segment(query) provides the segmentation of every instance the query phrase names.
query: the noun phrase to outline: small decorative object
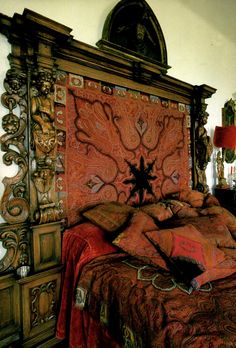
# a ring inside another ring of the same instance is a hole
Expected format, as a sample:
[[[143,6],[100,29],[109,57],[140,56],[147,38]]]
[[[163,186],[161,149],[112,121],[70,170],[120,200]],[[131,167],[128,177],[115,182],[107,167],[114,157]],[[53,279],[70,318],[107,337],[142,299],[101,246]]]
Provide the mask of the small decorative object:
[[[17,272],[16,270],[18,276],[21,278],[25,278],[28,274],[30,270],[30,266],[26,265],[24,265],[20,266],[18,269],[17,267]]]
[[[228,174],[228,181],[230,188],[235,189],[236,189],[235,181],[236,179],[236,168],[235,166],[231,166]]]
[[[235,168],[236,170],[235,166],[234,168],[231,166],[230,176],[231,180],[231,187],[235,192],[236,190],[236,172]]]
[[[229,126],[224,126],[222,127],[216,126],[215,129],[213,142],[216,147],[221,148],[223,149],[217,153],[216,163],[217,161],[217,170],[218,182],[217,187],[220,188],[229,188],[229,186],[224,176],[224,171],[225,153],[225,149],[235,149],[236,147],[236,126],[233,125]]]
[[[236,176],[233,180],[234,184],[232,188],[235,192],[236,190]]]

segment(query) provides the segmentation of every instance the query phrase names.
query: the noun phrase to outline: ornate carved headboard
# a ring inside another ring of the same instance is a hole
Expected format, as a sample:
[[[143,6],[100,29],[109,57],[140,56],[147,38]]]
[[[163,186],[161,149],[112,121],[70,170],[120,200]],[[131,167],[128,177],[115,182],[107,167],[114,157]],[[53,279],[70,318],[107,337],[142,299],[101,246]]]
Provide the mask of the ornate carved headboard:
[[[10,305],[13,319],[10,325],[3,323],[7,328],[0,332],[0,338],[12,337],[12,341],[22,338],[24,342],[37,342],[53,335],[56,316],[55,304],[58,300],[60,284],[60,269],[61,223],[69,225],[76,222],[79,208],[83,205],[101,200],[116,200],[132,204],[163,197],[167,194],[189,186],[204,192],[208,190],[205,171],[212,149],[205,127],[208,117],[205,100],[214,93],[215,89],[206,85],[194,86],[167,75],[168,66],[165,40],[159,24],[153,12],[145,1],[132,1],[122,0],[108,16],[104,26],[102,38],[98,43],[98,49],[74,39],[69,28],[27,9],[21,15],[16,14],[11,18],[0,14],[0,32],[7,36],[12,49],[9,58],[9,69],[4,80],[5,92],[0,99],[7,112],[1,117],[4,133],[1,138],[4,165],[16,164],[17,174],[3,179],[4,190],[1,202],[1,216],[7,222],[0,226],[0,240],[6,252],[0,263],[0,272],[4,277],[4,290],[8,290],[6,298],[9,304],[14,293],[25,314],[20,317],[20,308]],[[23,334],[14,337],[16,328],[24,327]],[[42,310],[40,302],[45,297],[47,306]],[[131,12],[133,20],[129,21]]]

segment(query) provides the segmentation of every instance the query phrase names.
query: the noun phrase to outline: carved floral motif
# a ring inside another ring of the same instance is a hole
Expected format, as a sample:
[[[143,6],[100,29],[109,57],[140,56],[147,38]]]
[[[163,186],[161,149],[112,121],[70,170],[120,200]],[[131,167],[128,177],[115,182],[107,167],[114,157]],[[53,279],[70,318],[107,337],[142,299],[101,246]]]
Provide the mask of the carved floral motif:
[[[29,265],[30,260],[29,245],[29,241],[28,234],[26,226],[20,225],[14,226],[6,226],[0,229],[0,240],[4,249],[6,249],[6,252],[4,256],[0,261],[0,273],[5,272],[11,271],[15,269],[25,265]]]
[[[31,290],[31,326],[34,327],[38,326],[51,320],[56,318],[56,281],[50,281],[50,282],[42,284],[39,286],[32,289]]]

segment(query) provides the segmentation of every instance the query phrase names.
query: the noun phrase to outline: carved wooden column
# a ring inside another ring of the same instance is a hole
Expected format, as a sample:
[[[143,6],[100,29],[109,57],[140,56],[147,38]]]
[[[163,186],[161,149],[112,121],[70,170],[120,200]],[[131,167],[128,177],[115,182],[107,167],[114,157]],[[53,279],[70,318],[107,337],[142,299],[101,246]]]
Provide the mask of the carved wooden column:
[[[30,98],[31,112],[31,166],[32,170],[31,175],[32,184],[34,187],[32,198],[33,219],[40,224],[60,220],[60,210],[55,193],[55,167],[57,151],[57,133],[53,122],[54,120],[54,103],[52,91],[54,82],[53,72],[40,68],[39,68],[35,74],[35,79],[31,80]]]
[[[56,43],[56,38],[43,27],[34,34],[33,54],[30,58],[31,60],[29,66],[30,75],[29,84],[29,103],[30,125],[30,159],[31,205],[31,220],[40,224],[45,223],[52,222],[60,220],[60,210],[55,193],[55,167],[57,152],[57,134],[54,123],[54,100],[55,64],[55,60],[53,56],[53,50]],[[28,29],[33,29],[34,14],[27,11],[24,13],[29,25]],[[40,24],[37,22],[36,27]]]
[[[17,14],[10,18],[0,15],[0,32],[6,35],[11,46],[9,61],[10,68],[7,72],[4,81],[5,91],[1,98],[1,103],[7,109],[2,118],[2,127],[5,132],[0,139],[1,149],[4,153],[3,160],[5,165],[15,164],[15,175],[3,178],[4,190],[0,205],[1,215],[6,223],[0,225],[0,245],[6,250],[0,262],[0,276],[4,281],[0,291],[0,311],[5,309],[10,313],[11,321],[6,315],[0,323],[5,328],[0,330],[0,341],[8,342],[23,341],[24,347],[36,346],[39,342],[54,338],[55,332],[57,305],[59,299],[61,264],[61,209],[58,200],[55,185],[57,150],[57,130],[54,123],[54,86],[57,68],[55,55],[57,47],[70,39],[70,33],[71,29],[54,22],[26,9],[22,15]]]
[[[192,131],[194,133],[192,134],[194,141],[193,152],[192,156],[195,163],[196,164],[194,173],[193,174],[193,188],[205,193],[207,193],[209,189],[207,184],[206,175],[205,171],[210,159],[213,149],[212,141],[205,128],[208,118],[208,114],[206,110],[207,106],[205,99],[210,97],[216,90],[215,89],[205,85],[204,85],[194,87],[194,92],[192,108],[193,119],[194,119]]]
[[[57,152],[57,133],[54,123],[54,87],[56,72],[56,67],[54,54],[58,45],[70,39],[70,33],[71,29],[25,9],[22,16],[16,14],[11,20],[4,18],[3,25],[3,32],[7,34],[12,50],[9,59],[11,68],[7,73],[4,83],[6,91],[2,97],[2,104],[7,108],[7,112],[3,119],[2,125],[5,133],[1,138],[1,148],[5,153],[3,162],[7,165],[14,163],[19,167],[16,175],[10,178],[6,177],[3,181],[5,188],[1,204],[1,215],[7,223],[20,223],[29,220],[33,223],[45,223],[59,221],[61,217],[61,209],[55,191],[55,167]]]

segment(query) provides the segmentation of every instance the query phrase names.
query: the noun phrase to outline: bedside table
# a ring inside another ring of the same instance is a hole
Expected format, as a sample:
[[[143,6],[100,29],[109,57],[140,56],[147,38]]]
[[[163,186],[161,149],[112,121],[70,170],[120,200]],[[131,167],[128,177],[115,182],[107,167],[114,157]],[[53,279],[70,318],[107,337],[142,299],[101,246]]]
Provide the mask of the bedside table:
[[[214,190],[214,194],[215,196],[219,201],[222,206],[226,208],[232,213],[236,216],[236,190],[229,189],[225,189],[215,188]]]

